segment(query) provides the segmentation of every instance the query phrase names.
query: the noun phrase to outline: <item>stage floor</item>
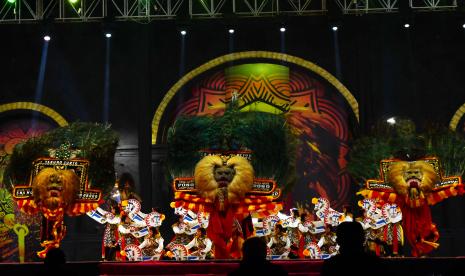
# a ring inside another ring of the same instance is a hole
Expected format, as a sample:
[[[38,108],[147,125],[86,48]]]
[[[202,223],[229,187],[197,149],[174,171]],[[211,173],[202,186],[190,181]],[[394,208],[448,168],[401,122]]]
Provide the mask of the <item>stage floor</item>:
[[[71,262],[66,264],[66,269],[79,275],[138,276],[155,275],[159,276],[178,275],[226,275],[238,267],[239,263],[235,261],[175,262],[176,261],[161,261],[159,262]],[[465,257],[456,257],[454,258],[384,258],[392,275],[425,276],[442,275],[465,275]],[[324,261],[318,260],[285,260],[272,262],[283,267],[290,275],[309,276],[315,276],[320,275],[321,267]],[[43,268],[42,263],[28,263],[24,264],[10,263],[0,263],[0,275],[39,275]],[[358,265],[364,263],[361,259]],[[375,271],[372,275],[376,275]]]
[[[239,267],[239,262],[223,261],[212,261],[210,262],[167,262],[125,263],[100,263],[100,271],[101,275],[184,275],[225,275]],[[308,275],[315,276],[319,274],[323,262],[318,260],[314,261],[277,261],[273,263],[281,265],[291,275]],[[126,274],[121,274],[122,270]]]

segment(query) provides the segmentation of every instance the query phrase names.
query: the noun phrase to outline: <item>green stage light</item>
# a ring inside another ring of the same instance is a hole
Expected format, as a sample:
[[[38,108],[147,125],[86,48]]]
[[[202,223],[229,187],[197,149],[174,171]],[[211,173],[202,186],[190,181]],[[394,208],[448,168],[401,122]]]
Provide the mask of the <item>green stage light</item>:
[[[13,4],[17,1],[15,0],[7,0],[8,3]]]
[[[67,1],[71,4],[76,4],[79,0],[69,0]]]

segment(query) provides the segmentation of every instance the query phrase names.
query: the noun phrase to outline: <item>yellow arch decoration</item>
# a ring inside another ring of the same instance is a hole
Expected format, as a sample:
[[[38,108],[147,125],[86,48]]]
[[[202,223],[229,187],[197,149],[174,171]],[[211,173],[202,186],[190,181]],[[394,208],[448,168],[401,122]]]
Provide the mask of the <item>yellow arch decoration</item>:
[[[463,104],[455,113],[450,122],[449,127],[451,130],[455,131],[459,122],[465,113],[465,104]]]
[[[52,109],[46,106],[39,104],[31,102],[12,102],[14,103],[9,103],[0,105],[0,113],[13,110],[31,110],[39,112],[49,117],[55,121],[60,127],[66,126],[69,124],[68,123],[64,117],[63,117],[58,113]]]
[[[152,121],[152,144],[156,144],[159,124],[166,108],[171,100],[180,89],[188,82],[200,74],[212,68],[232,61],[251,58],[262,58],[283,61],[295,64],[308,69],[314,72],[322,77],[336,88],[343,96],[347,100],[355,115],[358,122],[359,120],[359,113],[358,102],[348,89],[337,79],[327,71],[321,67],[311,62],[298,57],[292,56],[287,54],[265,51],[247,51],[245,52],[241,52],[233,53],[221,56],[207,62],[189,72],[185,75],[172,86],[162,100],[156,111]]]

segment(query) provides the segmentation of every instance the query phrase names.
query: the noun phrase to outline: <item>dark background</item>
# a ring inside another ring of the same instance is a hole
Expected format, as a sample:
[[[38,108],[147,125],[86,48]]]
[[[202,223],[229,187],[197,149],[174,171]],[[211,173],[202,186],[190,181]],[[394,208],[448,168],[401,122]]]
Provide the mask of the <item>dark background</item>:
[[[236,29],[232,51],[261,50],[280,52],[282,48],[280,26],[285,21],[286,29],[284,47],[285,52],[315,63],[339,78],[358,100],[360,111],[360,124],[355,131],[365,133],[376,120],[392,116],[411,117],[419,127],[432,121],[447,125],[455,112],[465,101],[465,30],[461,27],[459,13],[417,13],[410,29],[404,29],[402,17],[397,14],[384,14],[343,17],[338,33],[341,73],[336,72],[335,39],[328,19],[322,16],[279,19],[204,20],[190,21],[188,25],[173,21],[156,21],[146,25],[133,22],[117,22],[112,25],[110,76],[110,108],[109,121],[120,134],[120,141],[115,164],[117,172],[130,172],[136,177],[138,193],[142,195],[144,212],[159,206],[165,214],[171,214],[169,184],[165,181],[163,165],[166,148],[163,144],[151,146],[151,122],[157,106],[168,89],[185,73],[212,59],[230,52],[228,28],[232,26]],[[102,122],[105,55],[106,41],[101,23],[56,23],[52,25],[52,39],[49,45],[43,97],[41,103],[55,110],[69,121],[89,121]],[[43,30],[40,24],[0,25],[0,104],[18,101],[33,101],[43,42]],[[465,255],[465,199],[453,198],[433,207],[433,221],[437,223],[441,236],[441,247],[433,254],[439,256],[452,256]],[[79,218],[67,218],[68,232],[63,244],[69,260],[99,260],[102,228],[84,215]],[[188,33],[185,38],[185,61],[181,63],[181,43],[180,28],[187,28]],[[164,222],[165,241],[169,240],[171,219]],[[170,126],[160,125],[160,132]]]

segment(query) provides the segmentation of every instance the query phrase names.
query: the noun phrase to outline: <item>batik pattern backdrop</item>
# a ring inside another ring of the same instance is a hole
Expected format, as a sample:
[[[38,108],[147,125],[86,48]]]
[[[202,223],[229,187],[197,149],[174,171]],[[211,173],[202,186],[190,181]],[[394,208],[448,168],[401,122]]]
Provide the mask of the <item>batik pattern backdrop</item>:
[[[184,95],[178,97],[177,106],[171,121],[181,114],[192,115],[222,115],[226,105],[233,97],[237,97],[241,111],[258,111],[278,114],[287,113],[288,121],[293,127],[300,140],[300,144],[298,148],[296,180],[294,188],[286,197],[287,206],[308,205],[312,198],[321,196],[330,199],[332,206],[338,208],[350,201],[353,195],[350,191],[351,183],[350,177],[345,171],[351,135],[349,128],[349,119],[353,115],[344,98],[338,91],[311,72],[300,68],[294,68],[279,64],[263,63],[249,63],[229,67],[219,70],[207,73],[193,81],[188,88],[181,91]]]
[[[29,115],[15,114],[12,116],[1,116],[0,119],[0,261],[5,262],[16,262],[20,261],[20,256],[23,261],[30,261],[35,260],[35,253],[39,247],[39,240],[41,219],[39,215],[28,215],[20,212],[15,201],[13,199],[8,187],[4,186],[4,172],[14,148],[18,144],[30,138],[39,136],[55,127],[52,123],[45,119],[37,118],[33,118]]]

